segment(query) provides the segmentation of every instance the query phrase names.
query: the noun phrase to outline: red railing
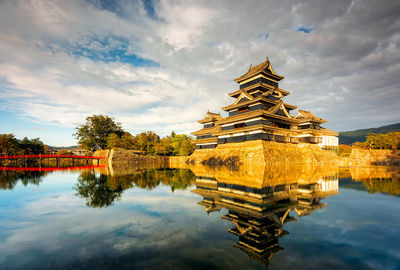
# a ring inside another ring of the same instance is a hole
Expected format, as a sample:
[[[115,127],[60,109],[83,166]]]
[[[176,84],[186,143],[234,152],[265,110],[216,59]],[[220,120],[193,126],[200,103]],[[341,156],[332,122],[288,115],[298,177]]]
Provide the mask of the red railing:
[[[82,166],[62,167],[0,167],[0,171],[58,171],[77,170],[87,169],[98,168],[102,168],[106,166],[104,165],[98,165],[94,166]]]
[[[16,159],[35,158],[68,158],[87,159],[106,159],[106,157],[89,156],[71,155],[66,155],[46,154],[38,154],[36,155],[0,155],[0,159]]]

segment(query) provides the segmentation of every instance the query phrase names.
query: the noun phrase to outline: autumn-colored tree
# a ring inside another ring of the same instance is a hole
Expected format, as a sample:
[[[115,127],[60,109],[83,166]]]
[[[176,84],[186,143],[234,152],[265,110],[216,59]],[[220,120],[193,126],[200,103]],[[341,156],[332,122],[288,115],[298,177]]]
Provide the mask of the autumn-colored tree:
[[[155,154],[158,155],[169,156],[173,154],[173,150],[171,137],[167,137],[161,139],[160,142],[155,144],[154,146]]]
[[[135,149],[137,148],[137,144],[136,139],[134,136],[127,132],[126,132],[121,136],[120,141],[120,147],[124,149]]]
[[[364,149],[368,148],[365,142],[355,142],[352,146],[355,148],[359,148]]]
[[[147,131],[136,135],[136,142],[139,150],[152,154],[155,153],[155,149],[154,148],[155,144],[160,142],[160,137],[155,133],[151,131]]]
[[[107,140],[107,147],[111,149],[119,148],[126,149],[136,149],[137,147],[136,138],[128,132],[124,132],[122,136],[118,136],[118,135],[114,133],[110,134]]]
[[[0,154],[10,155],[11,154],[17,154],[19,150],[19,145],[18,141],[15,137],[14,134],[0,134]]]
[[[392,150],[395,150],[400,149],[400,132],[390,132],[386,134],[385,139],[386,144],[389,145]]]
[[[347,145],[341,144],[339,146],[339,155],[342,156],[348,156],[350,155],[352,150],[351,146]]]

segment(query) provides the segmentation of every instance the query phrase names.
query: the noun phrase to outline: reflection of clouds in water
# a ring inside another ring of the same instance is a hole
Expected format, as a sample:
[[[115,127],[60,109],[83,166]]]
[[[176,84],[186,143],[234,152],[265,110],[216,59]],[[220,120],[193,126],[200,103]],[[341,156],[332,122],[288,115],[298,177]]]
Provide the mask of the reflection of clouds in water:
[[[70,256],[77,256],[83,258],[89,258],[108,249],[110,253],[126,253],[133,249],[137,250],[150,249],[157,249],[176,246],[190,238],[195,237],[198,229],[206,230],[206,227],[196,226],[202,216],[202,209],[196,203],[197,197],[187,192],[175,192],[175,194],[166,193],[162,188],[148,192],[135,189],[125,191],[122,200],[113,207],[102,209],[92,209],[84,206],[84,200],[77,198],[73,192],[60,194],[33,201],[28,204],[22,209],[15,210],[25,214],[27,222],[23,222],[16,220],[3,220],[8,228],[14,228],[9,230],[10,235],[0,243],[1,262],[7,257],[16,254],[24,254],[25,262],[36,259],[28,255],[35,249],[35,253],[49,254],[58,251],[55,255],[64,254],[62,260],[66,260]],[[77,247],[81,247],[78,251]]]
[[[342,189],[338,195],[326,199],[328,207],[316,212],[309,216],[302,217],[295,222],[289,223],[284,227],[291,234],[281,239],[280,244],[285,247],[285,251],[276,255],[277,268],[282,269],[289,268],[295,264],[309,265],[315,268],[325,268],[327,264],[343,269],[350,267],[356,269],[394,269],[400,265],[395,265],[395,261],[400,261],[400,254],[398,246],[400,238],[396,232],[398,232],[399,217],[387,213],[399,213],[400,205],[396,202],[396,198],[383,195],[379,195],[381,200],[373,198],[367,193],[363,191],[346,190]],[[287,259],[286,255],[290,253],[290,260]],[[271,269],[275,269],[272,263]]]

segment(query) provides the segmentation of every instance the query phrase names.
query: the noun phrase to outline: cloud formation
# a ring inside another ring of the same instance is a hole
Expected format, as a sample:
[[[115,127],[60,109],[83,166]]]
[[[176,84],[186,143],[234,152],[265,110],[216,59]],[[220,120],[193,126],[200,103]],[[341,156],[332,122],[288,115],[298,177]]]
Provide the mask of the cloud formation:
[[[188,133],[198,128],[196,122],[207,110],[220,111],[220,108],[233,102],[226,93],[238,88],[233,79],[246,72],[249,65],[261,63],[268,55],[275,70],[285,77],[280,87],[291,92],[286,101],[313,112],[329,121],[327,127],[338,131],[383,125],[399,121],[398,109],[400,105],[400,53],[399,49],[400,33],[400,4],[395,1],[383,2],[377,1],[285,1],[278,3],[274,1],[219,1],[212,5],[202,1],[100,1],[7,1],[0,3],[0,109],[44,123],[73,126],[82,122],[86,116],[98,113],[113,115],[131,133],[152,130],[164,135],[172,130]]]

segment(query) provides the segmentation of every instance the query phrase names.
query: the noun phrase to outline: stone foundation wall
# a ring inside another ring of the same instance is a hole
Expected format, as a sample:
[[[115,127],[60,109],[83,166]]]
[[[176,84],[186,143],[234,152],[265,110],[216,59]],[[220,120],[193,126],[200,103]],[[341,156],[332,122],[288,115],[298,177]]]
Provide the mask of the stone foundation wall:
[[[395,151],[389,150],[377,150],[361,149],[353,148],[350,156],[348,159],[348,166],[360,166],[379,165],[392,166],[396,165],[400,165],[400,150]]]
[[[135,151],[120,149],[113,149],[111,150],[102,150],[94,152],[94,156],[103,156],[108,158],[105,160],[99,160],[103,164],[107,164],[111,166],[125,166],[130,165],[128,166],[147,167],[169,167],[169,157],[157,156],[140,156],[133,152]]]
[[[198,149],[190,156],[173,156],[169,157],[155,156],[138,156],[133,151],[118,149],[102,151],[97,151],[94,155],[101,156],[106,156],[108,164],[114,166],[123,165],[136,166],[151,165],[161,167],[183,168],[190,164],[221,165],[229,165],[234,166],[243,165],[262,165],[276,163],[303,164],[328,164],[339,165],[339,158],[334,152],[320,149],[317,145],[311,144],[289,144],[270,141],[255,140],[246,142],[223,144],[211,149]]]
[[[189,157],[189,163],[199,164],[220,165],[232,165],[247,164],[260,165],[274,163],[287,163],[310,164],[338,164],[339,160],[338,156],[332,151],[323,150],[315,144],[289,144],[270,141],[255,140],[237,143],[224,144],[220,145],[213,149],[198,149]]]

